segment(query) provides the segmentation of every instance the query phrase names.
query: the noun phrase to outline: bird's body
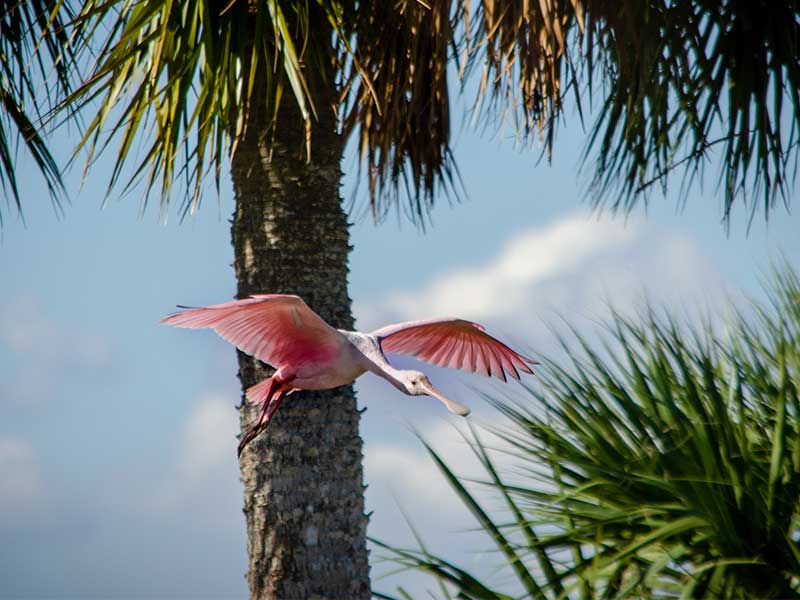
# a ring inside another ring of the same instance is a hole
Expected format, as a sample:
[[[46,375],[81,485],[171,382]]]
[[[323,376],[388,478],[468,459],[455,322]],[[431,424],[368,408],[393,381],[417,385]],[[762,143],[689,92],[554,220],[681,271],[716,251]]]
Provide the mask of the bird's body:
[[[293,368],[295,375],[293,383],[296,389],[313,390],[320,390],[329,389],[351,383],[368,370],[368,364],[364,355],[353,342],[355,338],[352,333],[342,330],[335,330],[342,336],[337,352],[325,357],[315,356],[297,363]]]
[[[249,402],[263,405],[255,424],[242,436],[238,453],[265,428],[285,396],[297,390],[322,390],[349,384],[368,371],[384,378],[401,391],[410,395],[430,395],[440,400],[452,413],[467,416],[469,408],[447,398],[434,388],[426,376],[418,371],[394,369],[386,357],[386,353],[410,354],[429,363],[476,372],[506,380],[506,373],[518,379],[520,371],[532,373],[529,364],[536,364],[487,334],[482,326],[462,319],[450,318],[395,324],[367,333],[334,329],[308,307],[299,296],[273,294],[261,295],[202,308],[191,308],[167,317],[161,322],[183,328],[211,328],[241,350],[276,368],[273,376],[245,390]]]

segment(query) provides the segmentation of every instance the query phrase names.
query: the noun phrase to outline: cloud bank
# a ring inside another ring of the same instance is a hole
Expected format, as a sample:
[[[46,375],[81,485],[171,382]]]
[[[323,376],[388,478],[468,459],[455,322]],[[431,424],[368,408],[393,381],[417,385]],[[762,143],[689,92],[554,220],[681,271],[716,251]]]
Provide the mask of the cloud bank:
[[[693,242],[675,233],[660,231],[635,218],[626,223],[620,219],[598,218],[582,213],[577,213],[544,226],[527,229],[510,239],[497,255],[489,257],[481,264],[442,273],[413,289],[395,289],[383,296],[357,305],[359,320],[369,330],[389,321],[441,316],[458,316],[500,326],[506,330],[529,332],[541,328],[540,318],[559,314],[593,318],[605,312],[609,304],[623,311],[638,305],[646,294],[657,303],[668,304],[723,293],[722,282],[713,266]]]

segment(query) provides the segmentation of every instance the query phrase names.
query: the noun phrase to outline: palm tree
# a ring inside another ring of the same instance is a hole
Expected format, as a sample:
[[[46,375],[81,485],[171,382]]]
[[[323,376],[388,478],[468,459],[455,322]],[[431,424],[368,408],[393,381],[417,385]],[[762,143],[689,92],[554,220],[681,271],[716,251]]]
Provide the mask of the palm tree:
[[[466,437],[487,474],[483,489],[500,498],[507,510],[487,509],[472,481],[456,476],[440,456],[428,446],[433,459],[475,517],[528,597],[643,598],[800,598],[800,281],[796,273],[788,268],[776,273],[767,303],[754,305],[752,314],[738,313],[720,333],[716,327],[688,328],[650,309],[635,321],[616,315],[606,323],[604,339],[591,344],[576,333],[561,340],[568,359],[544,361],[538,384],[530,390],[530,401],[498,400],[492,402],[508,419],[493,430],[491,444],[474,430]],[[456,589],[460,598],[500,599],[518,596],[513,588],[504,593],[445,558],[428,553],[422,550],[389,549],[392,556],[406,567],[421,569]]]
[[[147,193],[160,181],[162,202],[167,203],[174,178],[182,173],[187,178],[190,195],[184,209],[193,211],[202,199],[203,170],[212,164],[218,184],[221,165],[229,155],[236,202],[232,231],[239,298],[258,292],[297,293],[331,325],[353,328],[347,285],[348,229],[339,194],[343,142],[333,110],[338,98],[330,7],[309,3],[247,2],[205,2],[164,0],[160,2],[85,2],[80,19],[85,30],[112,24],[92,75],[70,101],[69,107],[78,111],[100,94],[100,109],[88,124],[85,142],[91,159],[107,131],[119,136],[118,162],[108,188],[115,185],[134,139],[152,127],[151,145],[136,170],[146,172]],[[244,452],[240,461],[248,536],[248,581],[253,598],[367,598],[370,593],[363,497],[362,442],[358,432],[359,415],[352,386],[331,391],[296,394],[271,424],[270,431]],[[265,366],[239,353],[240,377],[244,389],[264,377]],[[243,401],[241,418],[244,425],[256,416]]]
[[[566,94],[603,98],[588,150],[598,152],[594,197],[627,207],[680,166],[691,177],[711,149],[722,143],[727,215],[734,198],[747,189],[763,192],[767,211],[786,190],[798,123],[797,6],[765,2],[756,10],[741,3],[696,2],[678,7],[664,0],[645,3],[568,0],[516,3],[416,0],[372,3],[294,0],[85,0],[74,23],[80,32],[69,41],[91,52],[84,58],[92,70],[64,105],[71,114],[88,116],[80,149],[88,153],[87,165],[110,144],[119,148],[108,191],[119,183],[132,160],[134,174],[124,185],[160,194],[162,205],[169,201],[176,181],[185,188],[184,212],[192,212],[202,203],[204,176],[210,172],[218,187],[222,167],[230,160],[236,203],[232,231],[239,296],[266,291],[299,293],[328,321],[342,328],[353,324],[346,287],[348,231],[339,196],[340,162],[346,140],[356,134],[371,205],[378,218],[404,198],[411,218],[422,223],[437,191],[458,193],[460,184],[450,150],[448,66],[456,64],[463,82],[478,77],[475,113],[491,124],[513,121],[523,143],[543,137],[549,155]],[[351,388],[300,396],[280,413],[269,434],[244,455],[242,463],[250,559],[248,578],[253,596],[365,597],[369,592],[358,417]],[[240,355],[240,379],[246,388],[264,366]],[[251,419],[250,407],[242,407],[242,420]],[[792,100],[790,117],[780,99]]]

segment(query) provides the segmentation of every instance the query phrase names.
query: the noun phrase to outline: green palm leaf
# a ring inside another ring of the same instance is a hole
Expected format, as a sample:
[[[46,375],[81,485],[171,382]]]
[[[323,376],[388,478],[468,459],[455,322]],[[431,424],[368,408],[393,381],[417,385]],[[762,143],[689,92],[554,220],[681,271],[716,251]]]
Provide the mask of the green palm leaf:
[[[513,569],[530,574],[541,590],[528,586],[528,597],[556,597],[565,594],[589,598],[664,597],[787,598],[800,596],[800,402],[800,279],[788,267],[776,273],[767,305],[753,305],[753,316],[737,313],[722,336],[708,323],[700,330],[678,325],[675,320],[648,309],[637,322],[615,314],[607,327],[607,339],[592,344],[578,336],[562,339],[572,364],[568,367],[546,359],[528,401],[491,400],[508,419],[508,425],[491,429],[498,444],[515,457],[514,473],[529,473],[530,482],[505,485],[487,447],[474,431],[468,440],[488,475],[483,485],[505,500],[514,519],[479,509],[466,481],[460,480],[430,448],[434,461],[494,542],[512,547],[502,555]],[[406,565],[432,564],[446,559],[405,555]],[[548,571],[535,563],[543,556],[560,560],[560,566]]]
[[[87,167],[114,139],[119,141],[115,165],[108,187],[110,192],[119,182],[128,160],[135,160],[135,167],[125,183],[126,191],[143,180],[146,195],[157,189],[165,205],[179,172],[185,176],[187,199],[183,210],[194,211],[200,203],[203,181],[208,169],[212,169],[218,187],[222,164],[235,147],[230,141],[243,135],[251,118],[275,118],[286,84],[291,88],[302,119],[308,124],[315,109],[302,66],[303,61],[314,60],[315,39],[308,36],[309,20],[296,3],[272,1],[263,3],[165,0],[146,2],[131,0],[86,0],[76,23],[95,32],[106,21],[114,24],[104,40],[98,61],[89,79],[68,98],[64,108],[77,113],[99,104],[100,108],[88,124],[74,155],[87,151]],[[149,142],[142,157],[132,158],[133,142],[143,135]],[[297,50],[296,39],[301,41],[305,54]]]

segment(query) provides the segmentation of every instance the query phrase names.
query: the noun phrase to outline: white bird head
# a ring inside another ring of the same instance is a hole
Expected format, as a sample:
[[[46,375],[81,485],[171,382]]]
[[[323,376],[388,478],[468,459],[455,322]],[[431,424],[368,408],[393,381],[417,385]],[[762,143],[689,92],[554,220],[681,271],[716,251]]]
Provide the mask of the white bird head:
[[[451,412],[460,416],[466,416],[470,413],[470,409],[464,405],[450,399],[445,396],[435,388],[427,376],[421,372],[411,370],[404,372],[403,384],[406,390],[409,395],[427,395],[435,398],[441,401],[447,408]]]

